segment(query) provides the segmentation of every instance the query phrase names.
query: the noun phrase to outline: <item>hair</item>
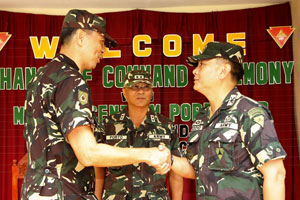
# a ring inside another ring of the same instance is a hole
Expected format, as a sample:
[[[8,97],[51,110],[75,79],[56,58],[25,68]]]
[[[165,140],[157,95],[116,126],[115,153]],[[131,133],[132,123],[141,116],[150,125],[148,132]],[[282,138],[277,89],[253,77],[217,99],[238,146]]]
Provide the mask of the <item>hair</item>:
[[[222,61],[227,63],[230,64],[231,68],[230,74],[231,73],[233,79],[238,83],[241,78],[242,80],[242,78],[244,74],[244,70],[242,66],[242,64],[229,60],[226,58],[221,57]]]
[[[61,30],[60,37],[60,41],[61,45],[65,44],[69,42],[71,37],[76,31],[79,28],[64,28]]]
[[[244,74],[244,70],[242,64],[234,62],[229,61],[231,64],[231,74],[234,79],[235,79],[238,83],[240,79],[241,80]]]

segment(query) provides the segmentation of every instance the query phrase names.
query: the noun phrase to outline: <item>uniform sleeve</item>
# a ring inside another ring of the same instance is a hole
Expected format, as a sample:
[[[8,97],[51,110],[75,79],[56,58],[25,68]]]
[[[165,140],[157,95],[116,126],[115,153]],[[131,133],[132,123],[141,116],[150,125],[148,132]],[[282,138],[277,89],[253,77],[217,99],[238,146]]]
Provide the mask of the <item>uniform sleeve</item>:
[[[95,135],[97,143],[106,143],[105,127],[105,125],[107,122],[107,118],[104,118],[101,122],[101,124],[100,122],[95,130]]]
[[[274,160],[280,158],[285,158],[287,154],[284,150],[278,139],[275,128],[273,123],[273,119],[270,113],[266,108],[256,107],[249,110],[245,117],[243,124],[241,128],[242,139],[250,155],[252,163],[258,168],[259,168],[265,163],[270,160]]]
[[[85,125],[89,125],[94,129],[94,120],[92,116],[92,101],[91,97],[90,90],[85,80],[78,76],[74,75],[75,76],[70,76],[64,80],[59,83],[55,94],[54,101],[54,106],[56,107],[58,120],[60,126],[65,138],[66,138],[69,133],[76,127]]]
[[[182,157],[182,156],[179,144],[178,133],[176,128],[174,124],[172,122],[170,126],[171,132],[171,144],[170,142],[171,147],[171,151],[172,155],[179,156],[177,157]]]
[[[188,139],[188,142],[187,147],[185,152],[184,150],[184,155],[190,163],[195,169],[199,166],[198,162],[199,162],[198,156],[199,152],[198,143],[200,138],[197,132],[198,131],[192,131],[191,130],[190,135]]]

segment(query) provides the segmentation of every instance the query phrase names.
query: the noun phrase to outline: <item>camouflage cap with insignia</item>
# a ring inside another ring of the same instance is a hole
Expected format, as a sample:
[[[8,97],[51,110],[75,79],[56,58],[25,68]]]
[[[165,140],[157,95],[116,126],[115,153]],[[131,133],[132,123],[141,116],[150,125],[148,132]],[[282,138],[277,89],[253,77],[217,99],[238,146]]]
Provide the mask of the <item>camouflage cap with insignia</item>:
[[[187,57],[186,62],[191,66],[197,67],[199,59],[200,60],[206,60],[214,58],[221,57],[230,61],[237,64],[242,65],[244,54],[243,56],[243,51],[242,47],[234,44],[221,42],[212,42],[208,43],[203,52],[204,53],[194,56]]]
[[[146,71],[142,70],[135,70],[127,73],[124,80],[124,87],[129,87],[134,84],[137,83],[141,82],[146,83],[152,85],[152,79],[150,73]]]
[[[106,20],[99,16],[95,14],[93,14],[85,10],[72,9],[67,13],[65,17],[62,25],[62,29],[67,28],[78,28],[92,30],[97,32],[101,34],[105,37],[105,46],[109,48],[117,46],[117,42],[110,36],[107,34],[106,29]]]

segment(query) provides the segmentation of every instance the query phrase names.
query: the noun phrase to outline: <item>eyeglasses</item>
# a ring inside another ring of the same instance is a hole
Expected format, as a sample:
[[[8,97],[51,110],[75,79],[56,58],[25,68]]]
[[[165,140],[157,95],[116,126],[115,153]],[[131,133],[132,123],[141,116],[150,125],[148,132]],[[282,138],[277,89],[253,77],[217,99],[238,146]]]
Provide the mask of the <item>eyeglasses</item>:
[[[148,91],[152,89],[152,86],[148,84],[144,85],[139,85],[134,84],[134,85],[129,86],[131,87],[126,87],[134,91],[139,91],[140,89],[144,91]]]

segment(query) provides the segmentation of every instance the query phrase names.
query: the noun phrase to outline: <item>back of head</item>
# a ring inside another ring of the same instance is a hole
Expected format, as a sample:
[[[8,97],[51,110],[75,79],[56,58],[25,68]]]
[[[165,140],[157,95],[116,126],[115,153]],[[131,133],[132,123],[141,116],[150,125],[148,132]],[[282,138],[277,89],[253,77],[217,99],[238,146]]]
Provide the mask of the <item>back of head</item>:
[[[221,42],[212,42],[208,43],[203,52],[204,53],[194,56],[187,57],[187,63],[191,66],[197,67],[199,61],[203,60],[207,60],[215,58],[222,58],[228,60],[231,65],[231,74],[234,79],[238,82],[243,76],[244,74],[244,70],[242,65],[244,56],[242,47],[239,46],[234,44]]]
[[[78,29],[82,29],[95,31],[104,36],[105,38],[105,46],[109,48],[117,46],[117,42],[110,36],[107,34],[106,29],[106,20],[101,17],[97,15],[91,13],[85,10],[71,9],[66,15],[63,21],[60,37],[61,44],[64,44],[73,33]]]

